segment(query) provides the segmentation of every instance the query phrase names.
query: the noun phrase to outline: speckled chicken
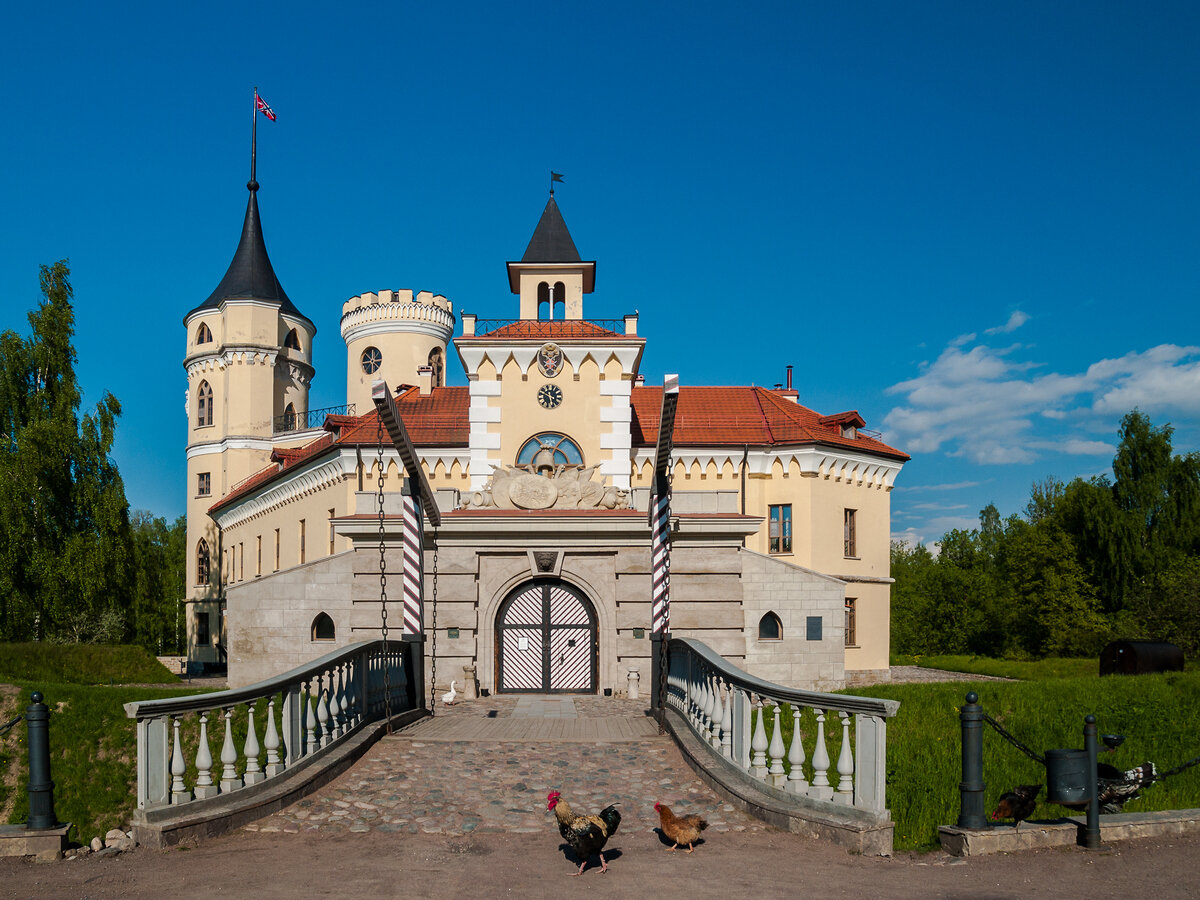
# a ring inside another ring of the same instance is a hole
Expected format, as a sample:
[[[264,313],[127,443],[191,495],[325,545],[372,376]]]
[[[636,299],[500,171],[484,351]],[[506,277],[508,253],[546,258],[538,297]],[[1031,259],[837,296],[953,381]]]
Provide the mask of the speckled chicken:
[[[673,851],[683,844],[688,844],[687,853],[693,852],[693,844],[700,839],[700,833],[708,827],[708,823],[700,816],[696,814],[678,816],[666,805],[656,802],[653,807],[660,817],[660,826],[663,834],[674,843],[668,850]]]
[[[574,875],[581,876],[592,854],[598,855],[601,862],[601,873],[606,872],[608,867],[602,851],[609,838],[616,833],[621,820],[621,815],[614,805],[609,805],[598,814],[585,816],[576,814],[558,791],[551,791],[548,795],[548,810],[554,812],[561,836],[572,848],[581,861],[579,869]]]
[[[1000,797],[997,807],[991,817],[993,821],[1010,818],[1014,821],[1015,830],[1019,831],[1020,823],[1032,814],[1037,804],[1037,797],[1041,790],[1041,785],[1023,785],[1005,793]]]

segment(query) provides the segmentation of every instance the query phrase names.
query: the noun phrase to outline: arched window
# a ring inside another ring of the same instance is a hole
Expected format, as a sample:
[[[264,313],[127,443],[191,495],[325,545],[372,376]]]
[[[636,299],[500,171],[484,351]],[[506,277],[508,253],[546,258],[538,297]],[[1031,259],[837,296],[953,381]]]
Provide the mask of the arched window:
[[[208,545],[205,539],[201,538],[197,545],[196,554],[196,585],[205,585],[209,584],[210,578],[210,557]]]
[[[197,409],[198,414],[197,423],[197,427],[210,426],[213,424],[213,392],[207,381],[202,381],[198,389],[197,398],[198,398]]]
[[[553,289],[551,319],[565,319],[565,304],[566,292],[564,282],[556,282]]]
[[[541,450],[546,449],[552,453],[554,464],[568,464],[581,465],[583,461],[583,456],[577,444],[570,438],[558,433],[547,432],[536,435],[525,442],[518,453],[517,458],[517,465],[527,465],[533,462],[535,457]]]
[[[314,619],[311,626],[311,637],[312,641],[332,641],[336,639],[336,631],[334,623],[330,616],[323,612],[317,615]]]
[[[428,364],[432,369],[432,387],[438,387],[444,386],[444,355],[441,347],[435,347],[430,353],[428,357]]]
[[[537,316],[539,320],[544,320],[553,318],[553,311],[550,300],[550,288],[547,282],[542,282],[538,284],[537,295]]]
[[[198,328],[196,338],[196,345],[212,342],[212,335],[210,330],[206,323],[202,322]]]
[[[297,418],[294,404],[288,402],[283,415],[283,430],[288,431],[296,430],[297,425]]]
[[[782,627],[781,620],[774,612],[768,612],[760,619],[758,640],[782,640]]]
[[[294,328],[289,331],[284,342],[284,348],[299,350],[301,349],[298,337],[297,330]]]

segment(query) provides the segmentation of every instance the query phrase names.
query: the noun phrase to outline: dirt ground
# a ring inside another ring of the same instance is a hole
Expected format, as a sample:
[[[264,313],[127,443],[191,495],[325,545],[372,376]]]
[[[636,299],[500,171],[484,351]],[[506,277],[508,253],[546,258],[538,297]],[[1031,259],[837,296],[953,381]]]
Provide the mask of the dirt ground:
[[[300,898],[330,896],[386,897],[557,896],[595,893],[617,898],[688,894],[692,898],[772,897],[1021,898],[1084,896],[1090,898],[1178,898],[1200,896],[1200,878],[1194,865],[1200,851],[1200,836],[1190,835],[1119,843],[1097,852],[1068,848],[956,860],[941,854],[901,854],[889,859],[854,856],[838,848],[784,833],[715,835],[691,853],[667,853],[655,832],[618,833],[608,847],[609,872],[590,867],[581,878],[571,877],[576,865],[548,817],[544,834],[482,834],[470,837],[423,834],[322,834],[306,836],[239,832],[192,847],[158,851],[141,848],[113,857],[42,863],[19,859],[0,859],[0,896],[20,898],[177,898],[206,897]]]

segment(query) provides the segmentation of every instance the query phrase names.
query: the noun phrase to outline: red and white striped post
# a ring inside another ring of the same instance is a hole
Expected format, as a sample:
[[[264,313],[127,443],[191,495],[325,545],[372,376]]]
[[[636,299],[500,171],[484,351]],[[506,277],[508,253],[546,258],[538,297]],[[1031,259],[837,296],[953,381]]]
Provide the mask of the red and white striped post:
[[[671,483],[670,461],[679,388],[678,375],[666,375],[664,380],[654,472],[654,479],[648,513],[651,536],[651,639],[652,643],[651,678],[651,707],[660,710],[666,703],[665,685],[668,666],[667,653],[670,634],[670,518]]]
[[[413,495],[411,479],[406,478],[402,489],[403,523],[403,604],[402,639],[419,638],[423,633],[423,566],[424,554],[423,511],[420,497]]]

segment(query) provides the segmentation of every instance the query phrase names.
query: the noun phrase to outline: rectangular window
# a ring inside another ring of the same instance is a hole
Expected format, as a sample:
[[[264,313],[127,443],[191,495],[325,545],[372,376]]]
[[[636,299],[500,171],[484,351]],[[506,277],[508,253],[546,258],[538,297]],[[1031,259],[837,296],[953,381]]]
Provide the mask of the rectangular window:
[[[329,509],[329,554],[333,555],[335,551],[335,532],[333,523],[333,519],[335,515],[335,509]]]
[[[211,495],[211,474],[207,472],[198,473],[197,480],[197,496],[203,497]]]
[[[278,527],[275,531],[275,546],[274,571],[279,571],[280,567],[281,537]]]
[[[856,598],[846,598],[845,603],[845,645],[849,647],[857,646],[856,631]]]
[[[302,564],[305,562],[305,545],[306,523],[304,519],[300,519],[299,522],[299,563]]]
[[[769,506],[769,553],[790,553],[792,549],[792,509],[790,504]]]
[[[211,640],[210,635],[209,618],[209,614],[205,612],[198,612],[196,615],[196,638],[197,646],[205,646],[209,644]]]
[[[856,546],[856,530],[855,526],[856,514],[856,510],[848,508],[844,510],[844,556],[850,558],[857,557]]]
[[[256,538],[256,559],[255,576],[261,576],[262,568],[262,536],[258,535]]]
[[[239,541],[238,548],[238,581],[244,580],[244,544]]]

